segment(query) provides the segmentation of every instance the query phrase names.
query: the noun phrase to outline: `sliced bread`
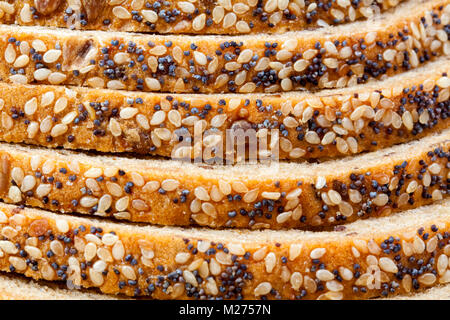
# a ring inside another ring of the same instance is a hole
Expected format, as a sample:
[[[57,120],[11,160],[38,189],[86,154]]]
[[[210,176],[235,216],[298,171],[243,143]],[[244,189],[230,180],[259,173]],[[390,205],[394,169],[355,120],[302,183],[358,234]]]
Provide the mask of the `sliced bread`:
[[[36,281],[22,277],[9,275],[7,276],[2,274],[0,277],[0,300],[13,300],[17,301],[32,300],[103,300],[124,299],[124,296],[118,296],[92,293],[88,290],[83,291],[65,288],[60,285],[52,285],[48,282]],[[378,298],[382,300],[450,300],[450,285],[446,284],[433,287],[419,292],[395,296],[388,298]]]
[[[353,1],[338,1],[324,2],[315,0],[311,1],[285,0],[239,1],[235,0],[211,2],[205,0],[195,1],[147,2],[143,0],[121,0],[117,1],[93,0],[88,1],[50,0],[16,0],[11,3],[1,0],[0,5],[2,12],[0,22],[7,24],[54,26],[90,30],[151,32],[164,33],[217,34],[241,34],[265,32],[273,33],[307,29],[335,25],[362,19],[366,19],[396,6],[403,0]]]
[[[232,151],[248,136],[267,140],[267,146],[279,148],[279,159],[300,159],[329,158],[375,150],[415,139],[448,127],[450,123],[450,80],[446,73],[450,71],[450,59],[443,58],[419,68],[385,80],[343,89],[328,90],[315,93],[296,92],[278,95],[260,94],[197,95],[120,92],[111,90],[74,87],[67,89],[61,86],[9,84],[0,83],[1,126],[0,133],[1,141],[107,152],[129,152],[165,156],[174,158],[202,156],[204,161],[208,162],[229,157],[226,151],[230,133],[239,137],[233,145]],[[251,149],[247,141],[246,150]]]
[[[1,242],[0,270],[49,281],[68,281],[70,287],[97,288],[104,293],[149,297],[159,299],[358,299],[412,293],[450,281],[449,259],[450,203],[448,199],[440,204],[413,210],[389,217],[359,221],[333,232],[269,231],[239,231],[145,227],[60,215],[39,210],[0,204]]]
[[[413,142],[366,154],[318,164],[277,162],[269,164],[245,164],[233,166],[213,166],[168,160],[142,159],[86,154],[60,150],[53,150],[4,144],[0,144],[0,198],[9,203],[24,204],[62,212],[74,212],[163,225],[199,225],[212,227],[321,229],[372,216],[380,216],[430,203],[448,196],[449,188],[450,128],[440,133]]]
[[[417,67],[425,62],[450,53],[450,44],[447,33],[450,17],[448,0],[412,0],[400,5],[392,12],[381,15],[367,21],[318,30],[271,35],[264,34],[240,36],[167,36],[91,31],[70,31],[66,29],[50,29],[38,27],[0,25],[0,51],[6,62],[0,70],[2,80],[21,83],[52,84],[72,85],[114,89],[127,89],[132,91],[241,93],[262,92],[269,93],[302,89],[332,88],[349,86],[375,79],[382,79]]]

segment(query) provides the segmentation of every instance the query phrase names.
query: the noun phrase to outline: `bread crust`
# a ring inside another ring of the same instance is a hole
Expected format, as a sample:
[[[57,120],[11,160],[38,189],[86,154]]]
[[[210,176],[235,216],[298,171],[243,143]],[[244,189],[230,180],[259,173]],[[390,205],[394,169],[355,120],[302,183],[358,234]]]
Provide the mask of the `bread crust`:
[[[9,203],[23,204],[61,212],[74,212],[161,225],[199,225],[217,228],[223,227],[259,229],[272,228],[326,229],[362,218],[381,216],[431,203],[448,196],[450,129],[442,133],[407,144],[360,156],[317,164],[278,163],[267,165],[217,166],[199,165],[167,160],[137,160],[125,158],[78,154],[73,152],[20,147],[0,144],[1,173],[0,198]]]
[[[49,147],[59,147],[117,153],[123,152],[179,158],[199,158],[208,163],[220,164],[230,159],[226,151],[230,133],[243,136],[248,132],[250,136],[259,137],[260,141],[267,140],[267,148],[273,152],[277,149],[279,159],[314,159],[332,158],[376,150],[423,137],[448,127],[450,123],[450,80],[446,75],[450,68],[450,59],[441,59],[420,69],[396,76],[381,82],[314,93],[295,93],[276,95],[253,94],[241,95],[199,95],[120,92],[111,90],[39,85],[41,86],[0,83],[0,95],[1,115],[0,140],[5,142],[24,143]],[[212,138],[217,138],[211,146],[207,146],[206,141]],[[199,152],[197,137],[204,141]],[[245,147],[248,152],[251,146],[247,141]],[[237,151],[236,139],[232,150]]]
[[[234,0],[213,2],[204,0],[196,1],[195,5],[186,1],[173,1],[159,6],[155,5],[146,5],[144,0],[129,0],[112,2],[100,0],[83,1],[73,4],[68,1],[44,0],[9,0],[9,5],[3,1],[0,5],[4,12],[0,20],[4,24],[34,25],[92,30],[135,32],[148,32],[180,34],[254,34],[262,32],[271,33],[278,33],[323,27],[329,25],[337,25],[362,19],[363,20],[395,7],[403,1],[377,1],[372,3],[344,1],[335,2],[311,1],[306,5],[303,1],[256,1],[252,0],[243,2]],[[47,2],[47,5],[40,5],[36,6],[35,1],[39,4]]]
[[[5,57],[5,67],[0,69],[0,77],[5,81],[23,83],[75,85],[114,89],[125,89],[133,91],[215,93],[240,93],[263,92],[268,93],[308,89],[332,88],[349,86],[375,79],[382,79],[417,67],[425,62],[450,54],[450,43],[444,27],[450,18],[450,7],[446,0],[405,3],[394,12],[366,22],[358,22],[334,28],[278,35],[232,36],[165,36],[93,31],[82,32],[34,27],[1,26],[0,54]]]
[[[337,232],[317,234],[287,231],[267,233],[221,231],[215,233],[208,230],[186,230],[170,228],[140,227],[51,214],[43,211],[1,204],[2,230],[0,269],[21,274],[37,279],[70,281],[74,287],[96,287],[103,293],[150,297],[156,299],[327,299],[357,299],[413,293],[450,281],[450,273],[448,269],[450,218],[448,202],[403,214],[403,219],[386,220],[367,230],[360,225]]]

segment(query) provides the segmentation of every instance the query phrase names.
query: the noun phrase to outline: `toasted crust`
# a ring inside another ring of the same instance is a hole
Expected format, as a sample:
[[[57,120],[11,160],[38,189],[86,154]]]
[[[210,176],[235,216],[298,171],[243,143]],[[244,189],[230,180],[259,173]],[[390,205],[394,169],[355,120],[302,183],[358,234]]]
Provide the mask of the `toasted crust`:
[[[448,269],[450,218],[450,205],[448,201],[442,204],[411,211],[392,217],[357,222],[338,232],[313,233],[294,231],[239,232],[133,226],[52,214],[43,211],[0,204],[2,227],[0,269],[22,274],[37,279],[70,281],[73,286],[96,287],[104,293],[146,296],[157,299],[202,299],[206,298],[245,299],[355,299],[397,295],[421,290],[450,280],[450,273]]]
[[[267,148],[279,149],[279,159],[300,159],[329,158],[375,150],[419,138],[448,127],[450,123],[449,77],[445,76],[450,69],[450,59],[441,59],[416,70],[392,77],[384,81],[342,89],[323,91],[316,93],[289,93],[278,95],[250,94],[244,95],[194,95],[123,92],[101,89],[71,88],[0,83],[1,126],[0,141],[106,152],[130,152],[142,154],[151,154],[175,158],[203,156],[203,161],[220,163],[220,159],[228,158],[226,143],[230,140],[228,134],[244,134],[268,140]],[[203,150],[220,150],[214,153],[198,152],[199,127],[202,127]],[[216,142],[206,148],[206,140],[217,137]]]
[[[54,211],[83,213],[162,225],[200,225],[212,227],[325,229],[361,218],[386,215],[439,200],[448,196],[450,129],[441,133],[410,143],[359,156],[317,164],[273,163],[269,165],[207,166],[167,160],[160,161],[148,159],[140,160],[126,158],[86,155],[73,152],[22,147],[0,144],[1,172],[0,197],[6,201],[44,208]]]
[[[125,33],[57,30],[34,27],[0,26],[1,41],[0,52],[7,63],[0,70],[2,80],[21,83],[57,84],[124,89],[136,91],[185,92],[234,92],[238,93],[291,91],[306,88],[310,89],[343,87],[366,82],[372,79],[380,79],[415,68],[425,62],[450,53],[450,43],[444,27],[450,19],[450,7],[446,0],[421,1],[417,0],[401,5],[394,11],[365,22],[358,22],[333,28],[277,35],[233,36],[178,36],[132,35]]]
[[[0,8],[3,12],[0,22],[6,24],[33,25],[64,27],[88,30],[171,33],[208,34],[255,34],[261,32],[278,33],[308,29],[330,25],[336,25],[361,19],[366,19],[396,6],[403,0],[387,1],[363,1],[359,2],[345,1],[309,1],[307,5],[302,1],[287,0],[281,1],[258,1],[254,0],[246,1],[211,1],[201,0],[194,3],[186,1],[172,1],[160,6],[154,5],[147,5],[144,0],[107,1],[101,0],[81,1],[73,2],[65,0],[38,0],[36,5],[34,0],[9,0],[10,4],[5,1],[0,2]]]

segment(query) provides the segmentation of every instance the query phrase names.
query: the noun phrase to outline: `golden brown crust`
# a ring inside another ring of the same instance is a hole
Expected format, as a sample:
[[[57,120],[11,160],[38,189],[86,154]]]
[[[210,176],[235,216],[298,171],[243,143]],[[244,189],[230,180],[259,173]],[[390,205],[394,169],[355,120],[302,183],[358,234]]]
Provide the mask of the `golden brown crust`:
[[[113,157],[90,156],[70,152],[13,146],[0,144],[1,173],[0,182],[0,198],[10,203],[21,203],[54,211],[83,213],[162,225],[200,225],[212,227],[325,229],[361,218],[385,215],[430,203],[448,196],[450,129],[442,133],[407,144],[356,157],[316,164],[274,163],[270,165],[218,166],[197,165],[173,161],[141,160]]]
[[[391,14],[383,15],[376,19],[319,31],[309,31],[279,35],[231,36],[164,36],[82,31],[84,32],[54,30],[36,27],[0,26],[0,33],[3,37],[0,46],[0,53],[5,57],[6,65],[0,71],[0,77],[5,81],[42,84],[57,84],[125,89],[133,91],[184,92],[234,92],[238,93],[291,91],[305,88],[310,89],[343,87],[366,82],[372,79],[380,79],[415,68],[425,62],[450,53],[450,45],[445,27],[450,19],[450,7],[445,0],[406,3]]]
[[[130,226],[52,214],[43,211],[0,204],[1,231],[3,238],[0,242],[1,253],[0,270],[19,273],[37,279],[69,281],[72,286],[95,287],[106,293],[151,297],[157,299],[237,299],[359,299],[419,292],[423,289],[450,282],[449,257],[450,205],[448,201],[442,204],[405,213],[398,218],[370,221],[378,226],[373,228],[358,224],[340,232],[322,233],[282,232],[217,232]],[[30,229],[33,224],[41,224],[45,221],[45,232],[35,235]]]
[[[239,129],[243,129],[240,138],[245,134],[267,140],[267,147],[279,148],[279,159],[306,159],[329,158],[375,150],[416,139],[448,127],[450,123],[450,80],[446,75],[450,68],[450,59],[441,59],[423,68],[390,78],[382,82],[315,93],[297,93],[277,95],[252,94],[242,95],[194,95],[123,92],[102,89],[66,88],[51,86],[35,86],[0,83],[1,128],[0,141],[106,152],[127,152],[158,155],[174,158],[203,156],[203,161],[219,163],[219,158],[225,158],[229,132],[239,135]],[[203,151],[213,149],[217,152],[198,152],[197,136],[203,139]],[[213,144],[206,146],[206,140],[216,138]],[[245,149],[251,149],[248,142]],[[202,126],[201,136],[198,130]],[[278,139],[278,144],[271,144]]]
[[[149,2],[142,0],[131,0],[117,1],[95,0],[72,1],[64,0],[11,0],[0,2],[1,15],[0,22],[6,24],[35,25],[92,30],[140,32],[204,34],[253,34],[261,32],[274,33],[280,33],[341,24],[361,19],[366,19],[397,6],[403,0],[365,1],[341,1],[316,0],[307,2],[300,0],[249,0],[245,1],[229,0],[210,1],[204,0],[195,1]]]

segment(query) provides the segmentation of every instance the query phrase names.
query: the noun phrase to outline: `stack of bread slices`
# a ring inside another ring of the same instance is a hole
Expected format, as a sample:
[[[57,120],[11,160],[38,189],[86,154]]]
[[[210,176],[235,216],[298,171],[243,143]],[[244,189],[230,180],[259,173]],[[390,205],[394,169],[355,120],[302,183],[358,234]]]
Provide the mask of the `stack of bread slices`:
[[[297,299],[450,298],[450,255],[450,0],[9,0],[0,2],[0,253],[0,297],[4,299]],[[258,139],[257,159],[250,159],[251,138],[222,152],[228,135],[249,131]]]

